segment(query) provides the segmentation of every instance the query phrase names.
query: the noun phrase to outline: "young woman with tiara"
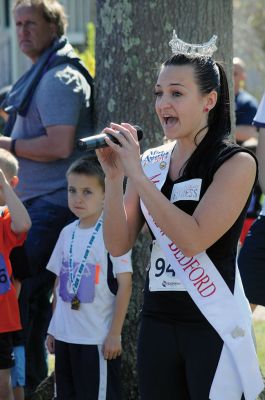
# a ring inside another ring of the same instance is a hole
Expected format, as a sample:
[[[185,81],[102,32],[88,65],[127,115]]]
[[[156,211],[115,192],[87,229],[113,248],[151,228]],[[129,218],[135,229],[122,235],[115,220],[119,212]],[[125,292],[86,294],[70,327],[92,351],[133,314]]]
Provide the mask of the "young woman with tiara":
[[[194,45],[182,42],[174,32],[170,44],[174,54],[161,66],[155,86],[155,108],[168,143],[156,148],[147,150],[141,157],[135,129],[129,123],[113,124],[103,130],[117,139],[120,144],[116,144],[107,138],[108,147],[96,151],[106,175],[105,217],[104,232],[106,246],[114,256],[122,255],[132,247],[145,221],[148,225],[153,238],[150,266],[146,280],[138,348],[138,364],[141,400],[225,400],[240,400],[244,394],[245,400],[254,400],[262,389],[263,385],[251,332],[251,312],[243,291],[236,264],[237,243],[257,176],[257,166],[254,155],[230,141],[230,118],[229,95],[226,76],[222,66],[212,59],[217,37],[202,45]],[[123,184],[124,176],[128,177],[126,192],[123,196]]]

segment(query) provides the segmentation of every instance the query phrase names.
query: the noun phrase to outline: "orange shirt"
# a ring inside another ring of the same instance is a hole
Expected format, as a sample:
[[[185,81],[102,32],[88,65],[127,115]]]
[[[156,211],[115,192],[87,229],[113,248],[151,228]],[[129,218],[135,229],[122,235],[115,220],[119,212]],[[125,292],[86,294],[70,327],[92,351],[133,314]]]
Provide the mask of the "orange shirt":
[[[9,257],[11,250],[15,247],[23,244],[26,237],[26,233],[18,234],[14,233],[11,229],[11,217],[8,209],[5,209],[0,217],[0,333],[15,331],[21,329],[18,304],[15,289],[12,282],[12,269]]]

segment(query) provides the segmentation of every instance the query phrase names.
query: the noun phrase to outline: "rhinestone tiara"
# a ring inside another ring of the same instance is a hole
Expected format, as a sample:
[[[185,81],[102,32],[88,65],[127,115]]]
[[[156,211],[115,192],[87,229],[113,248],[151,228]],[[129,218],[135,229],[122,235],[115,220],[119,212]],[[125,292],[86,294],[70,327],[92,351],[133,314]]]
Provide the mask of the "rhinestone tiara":
[[[213,35],[211,39],[207,42],[202,44],[193,44],[187,43],[178,38],[177,34],[176,33],[174,29],[173,33],[173,37],[169,44],[170,45],[172,49],[172,53],[176,55],[178,54],[191,55],[195,56],[198,55],[207,57],[211,57],[213,54],[217,49],[216,43],[217,39],[217,35]]]

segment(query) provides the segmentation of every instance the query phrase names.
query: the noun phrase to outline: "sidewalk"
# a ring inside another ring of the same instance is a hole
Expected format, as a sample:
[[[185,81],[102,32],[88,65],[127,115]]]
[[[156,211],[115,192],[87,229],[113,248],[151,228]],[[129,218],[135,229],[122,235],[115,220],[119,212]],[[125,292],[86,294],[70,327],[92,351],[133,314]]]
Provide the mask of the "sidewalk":
[[[257,306],[257,307],[254,312],[253,317],[254,320],[258,320],[265,321],[265,307],[261,306]]]

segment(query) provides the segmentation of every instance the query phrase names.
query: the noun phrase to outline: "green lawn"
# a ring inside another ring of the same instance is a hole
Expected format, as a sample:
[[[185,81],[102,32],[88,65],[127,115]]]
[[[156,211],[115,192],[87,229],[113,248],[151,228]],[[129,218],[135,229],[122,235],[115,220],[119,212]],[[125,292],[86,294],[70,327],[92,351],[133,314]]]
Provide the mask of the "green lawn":
[[[54,364],[55,358],[54,356],[49,354],[48,357],[48,372],[49,376],[50,374],[54,369]]]
[[[257,346],[257,351],[261,369],[263,373],[264,376],[265,374],[265,321],[261,321],[257,320],[259,321],[254,321],[254,329],[256,338]]]

